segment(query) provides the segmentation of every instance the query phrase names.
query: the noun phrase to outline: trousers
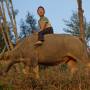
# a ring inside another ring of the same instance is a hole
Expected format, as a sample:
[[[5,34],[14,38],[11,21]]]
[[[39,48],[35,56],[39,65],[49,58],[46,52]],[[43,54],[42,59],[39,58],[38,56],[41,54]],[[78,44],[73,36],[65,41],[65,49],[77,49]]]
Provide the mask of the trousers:
[[[53,34],[53,28],[51,27],[49,27],[39,32],[38,33],[38,40],[40,41],[44,41],[44,35],[47,34]]]

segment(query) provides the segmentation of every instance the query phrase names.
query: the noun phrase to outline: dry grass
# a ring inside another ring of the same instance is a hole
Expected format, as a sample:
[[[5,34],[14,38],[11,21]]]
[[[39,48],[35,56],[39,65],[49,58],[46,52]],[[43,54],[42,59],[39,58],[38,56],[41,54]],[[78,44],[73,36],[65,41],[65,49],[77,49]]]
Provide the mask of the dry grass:
[[[0,76],[0,90],[90,90],[90,71],[87,67],[87,69],[82,67],[81,66],[76,74],[75,72],[75,74],[71,79],[70,76],[69,70],[68,70],[66,65],[58,65],[60,66],[48,67],[46,69],[42,68],[40,70],[40,80],[34,80],[34,79],[30,77],[26,77],[21,71],[22,67],[20,65],[19,67],[20,71],[16,72],[14,66],[7,75],[3,77],[4,76]],[[1,70],[5,65],[1,64],[0,66]]]

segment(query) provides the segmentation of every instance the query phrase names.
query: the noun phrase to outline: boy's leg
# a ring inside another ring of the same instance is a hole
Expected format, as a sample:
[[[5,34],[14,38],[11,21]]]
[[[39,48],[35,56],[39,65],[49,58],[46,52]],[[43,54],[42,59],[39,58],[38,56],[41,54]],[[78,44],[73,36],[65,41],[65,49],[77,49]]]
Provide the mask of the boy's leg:
[[[44,41],[44,36],[45,32],[44,31],[40,31],[38,34],[38,41]]]
[[[44,35],[47,34],[53,34],[53,28],[51,27],[49,28],[48,28],[44,30],[39,32],[38,35],[38,42],[36,42],[36,46],[38,44],[42,44],[42,41],[44,41]]]
[[[39,32],[38,35],[38,40],[40,41],[44,41],[44,35],[47,34],[53,34],[53,28],[51,27],[49,28],[48,28],[45,30]]]
[[[44,29],[44,34],[53,34],[53,29],[54,28],[51,27],[47,28],[45,31]]]
[[[41,45],[42,43],[43,40],[44,42],[44,33],[45,32],[41,31],[39,32],[38,33],[38,41],[34,44],[37,45]]]
[[[48,29],[47,27],[46,34],[53,34],[53,29],[54,28],[50,27]]]

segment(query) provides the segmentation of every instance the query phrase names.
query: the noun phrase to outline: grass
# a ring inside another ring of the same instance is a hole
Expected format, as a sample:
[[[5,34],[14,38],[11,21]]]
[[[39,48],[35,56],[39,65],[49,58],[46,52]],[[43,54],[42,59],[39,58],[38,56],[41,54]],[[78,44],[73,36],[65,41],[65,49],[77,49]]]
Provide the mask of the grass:
[[[11,69],[9,73],[8,73],[6,77],[4,77],[0,76],[0,90],[90,90],[90,71],[87,67],[87,69],[83,67],[80,67],[77,73],[76,72],[72,79],[70,79],[70,75],[69,70],[68,70],[66,65],[62,64],[62,65],[52,67],[42,68],[40,70],[40,79],[38,80],[34,80],[33,78],[27,77],[24,75],[23,74],[21,71],[22,70],[22,66],[17,67],[20,68],[20,72],[19,73],[14,70],[14,68]]]

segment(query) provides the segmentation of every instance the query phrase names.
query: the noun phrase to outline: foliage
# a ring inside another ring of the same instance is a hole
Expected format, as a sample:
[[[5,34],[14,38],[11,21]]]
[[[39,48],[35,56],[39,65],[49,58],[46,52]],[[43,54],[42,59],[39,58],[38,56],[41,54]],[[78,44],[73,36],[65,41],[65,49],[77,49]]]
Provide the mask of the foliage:
[[[45,69],[40,69],[40,79],[36,80],[34,76],[35,76],[35,73],[32,74],[30,71],[30,77],[27,77],[27,74],[26,76],[21,72],[23,71],[18,72],[20,71],[14,71],[17,70],[13,67],[10,71],[6,76],[0,76],[0,90],[90,90],[90,69],[88,68],[82,67],[80,64],[79,67],[78,71],[73,75],[73,76],[72,78],[69,71],[66,67],[65,69],[66,66],[64,64],[64,68],[63,65],[57,65],[59,66],[48,67]],[[6,62],[4,62],[3,65],[6,65]],[[17,68],[19,69],[18,66]],[[1,63],[0,65],[2,65]],[[21,78],[22,76],[22,80]],[[8,61],[7,62],[8,64]]]
[[[77,12],[73,12],[72,16],[71,16],[70,20],[64,20],[66,27],[65,29],[64,27],[64,31],[67,33],[71,34],[75,36],[79,36],[80,34],[79,21],[78,15]],[[87,42],[90,40],[90,23],[87,22],[85,16],[84,17],[84,26],[85,34],[85,38]]]
[[[25,22],[23,19],[21,20],[20,31],[20,37],[25,37],[32,34],[33,32],[38,31],[38,27],[36,21],[36,20],[33,15],[28,12],[26,16]]]

